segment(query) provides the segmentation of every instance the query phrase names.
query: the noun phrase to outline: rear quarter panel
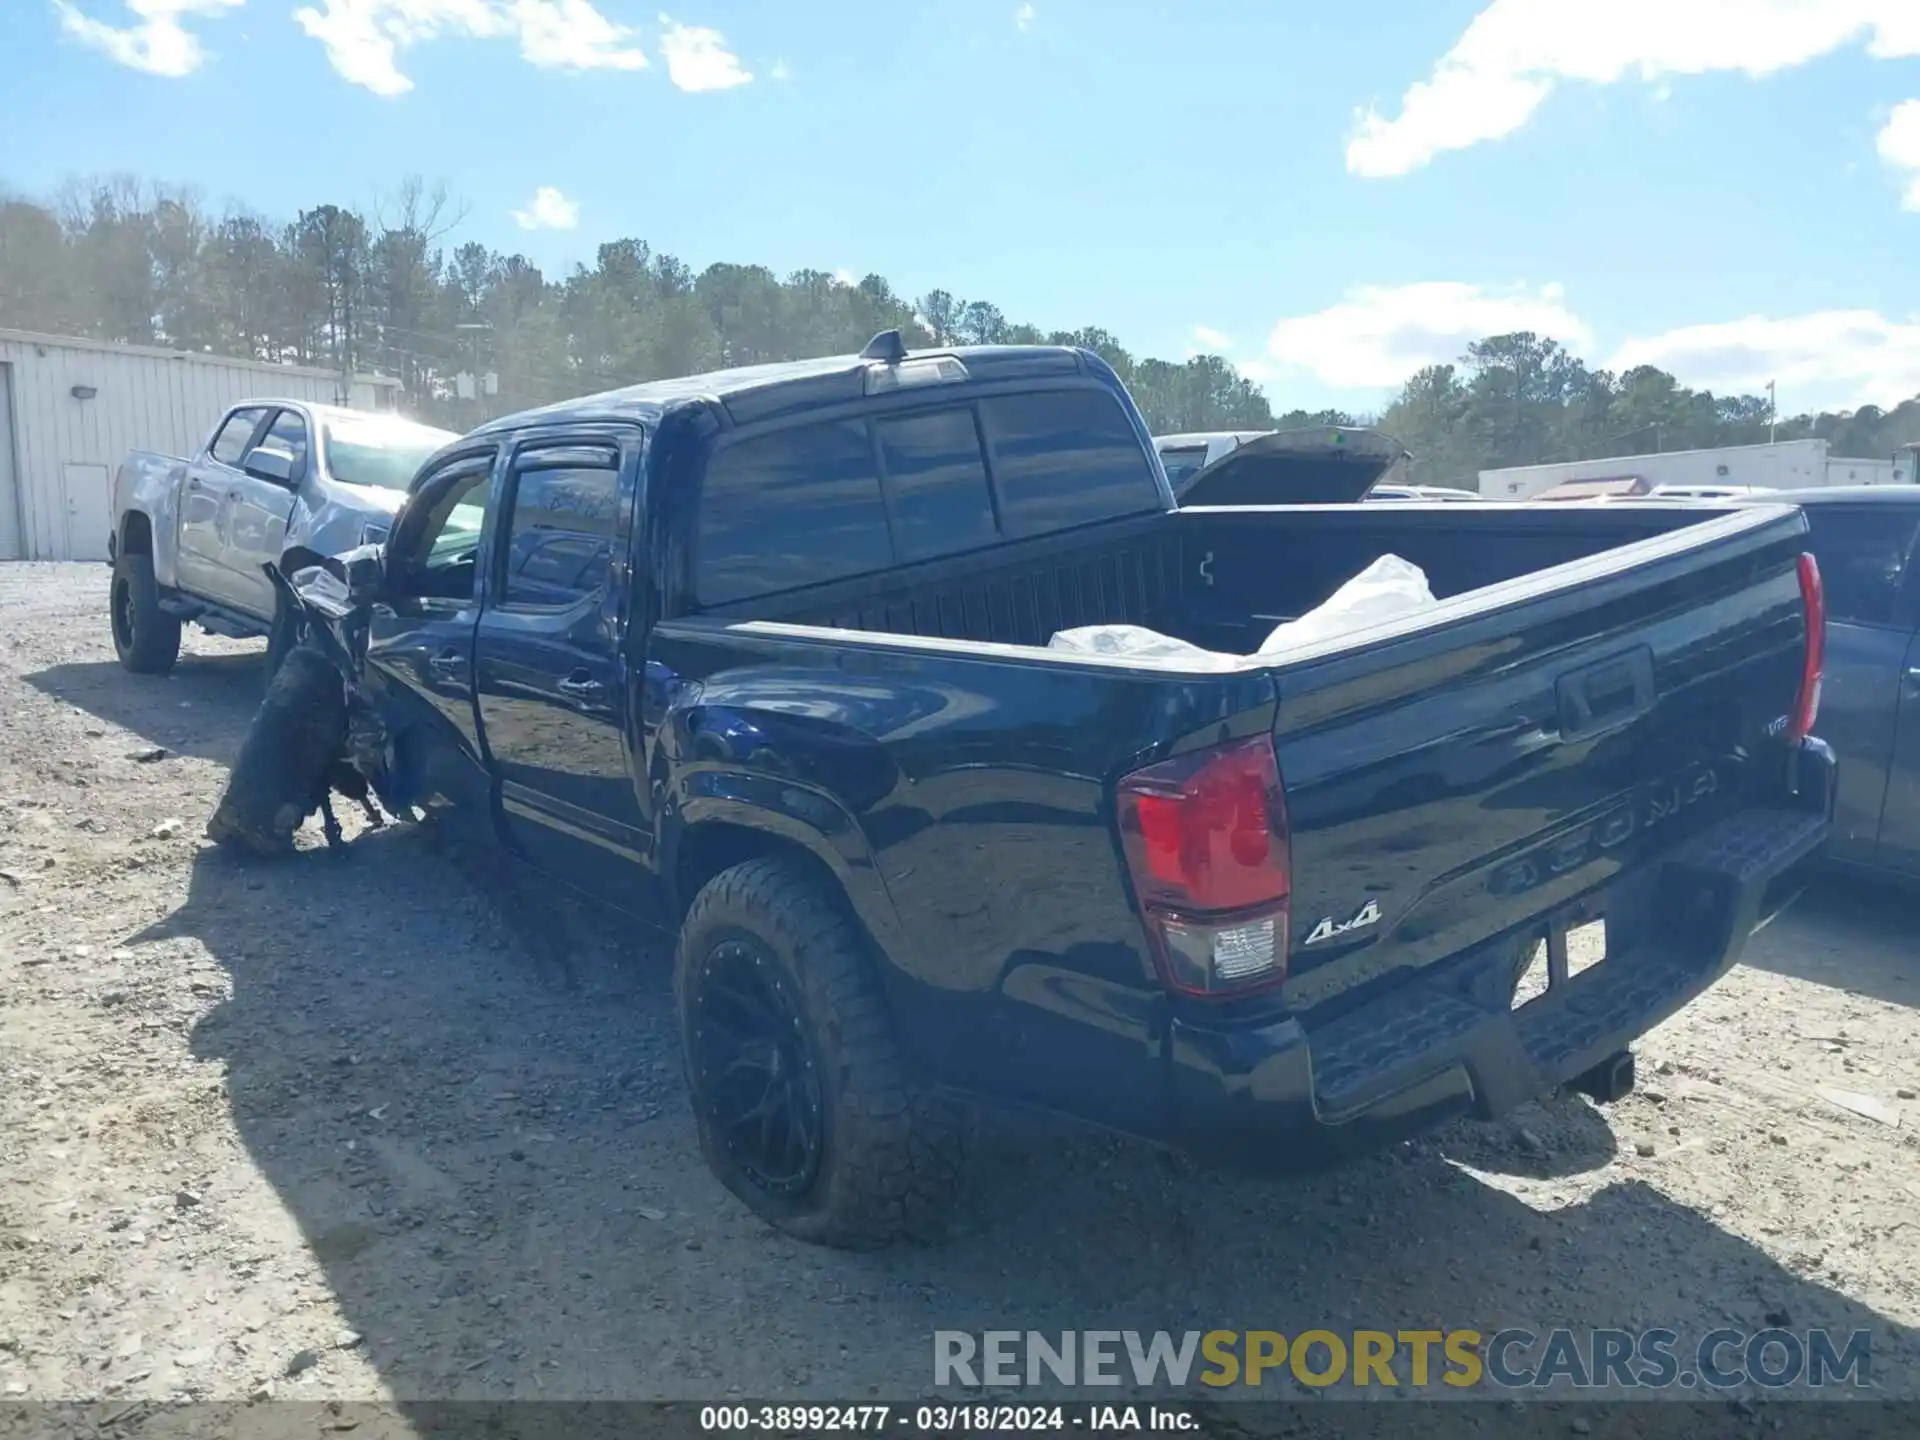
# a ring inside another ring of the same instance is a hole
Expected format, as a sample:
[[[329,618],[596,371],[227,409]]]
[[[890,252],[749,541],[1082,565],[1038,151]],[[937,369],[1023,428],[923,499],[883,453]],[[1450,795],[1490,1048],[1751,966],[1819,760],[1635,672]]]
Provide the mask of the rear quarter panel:
[[[1142,937],[1112,829],[1111,784],[1121,774],[1182,747],[1260,732],[1272,722],[1272,681],[1259,671],[1195,678],[1059,658],[1007,646],[977,646],[711,619],[666,621],[653,632],[648,659],[666,701],[651,762],[668,830],[757,797],[783,830],[810,812],[862,919],[889,959],[884,971],[905,1042],[932,1074],[1042,1107],[1057,1100],[1085,1117],[1150,1129],[1166,1100],[1152,1056],[1165,1031],[1166,1005]]]
[[[115,475],[114,498],[116,553],[125,553],[128,543],[130,517],[142,517],[150,530],[152,560],[157,582],[163,589],[177,585],[177,523],[181,489],[188,467],[187,459],[134,450],[124,459]]]

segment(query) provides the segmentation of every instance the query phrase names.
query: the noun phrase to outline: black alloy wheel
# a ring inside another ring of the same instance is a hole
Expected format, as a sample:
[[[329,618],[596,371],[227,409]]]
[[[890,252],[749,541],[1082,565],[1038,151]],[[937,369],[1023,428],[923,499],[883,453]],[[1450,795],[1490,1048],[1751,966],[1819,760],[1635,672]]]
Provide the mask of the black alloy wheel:
[[[805,1194],[817,1179],[825,1146],[824,1106],[817,1063],[798,1002],[786,978],[763,950],[749,938],[730,937],[715,945],[704,959],[690,1001],[693,1057],[711,1125],[749,1181],[771,1194],[786,1197]]]

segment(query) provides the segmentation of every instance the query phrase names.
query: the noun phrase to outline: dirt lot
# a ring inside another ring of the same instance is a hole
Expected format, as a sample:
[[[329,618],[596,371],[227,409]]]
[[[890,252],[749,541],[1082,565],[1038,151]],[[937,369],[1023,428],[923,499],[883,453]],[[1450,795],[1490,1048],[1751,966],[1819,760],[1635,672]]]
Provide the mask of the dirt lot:
[[[341,861],[312,850],[281,866],[245,869],[213,854],[200,835],[261,684],[258,649],[190,635],[183,664],[165,681],[124,675],[110,655],[101,566],[0,566],[0,1384],[11,1397],[133,1399],[798,1396],[915,1398],[929,1386],[933,1329],[1599,1326],[1870,1328],[1877,1382],[1920,1398],[1919,903],[1856,887],[1821,887],[1753,940],[1745,966],[1640,1047],[1643,1092],[1606,1113],[1572,1099],[1447,1134],[1305,1184],[1199,1174],[1142,1146],[1025,1123],[988,1132],[956,1237],[947,1246],[854,1257],[789,1243],[747,1216],[698,1163],[672,1037],[663,954],[595,931],[575,950],[573,986],[519,934],[551,928],[512,904],[514,923],[420,830],[371,835]],[[1821,1098],[1816,1086],[1868,1093],[1891,1108],[1874,1121]]]

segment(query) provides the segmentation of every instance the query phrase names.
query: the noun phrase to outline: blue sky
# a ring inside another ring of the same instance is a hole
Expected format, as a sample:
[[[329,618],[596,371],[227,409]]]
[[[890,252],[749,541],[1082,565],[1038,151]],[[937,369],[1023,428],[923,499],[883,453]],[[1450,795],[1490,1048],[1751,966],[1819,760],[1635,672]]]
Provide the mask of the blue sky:
[[[445,182],[468,210],[457,237],[525,253],[556,276],[608,239],[635,234],[699,267],[719,259],[884,275],[908,295],[939,286],[1045,327],[1101,323],[1140,355],[1222,349],[1281,404],[1376,406],[1410,370],[1483,333],[1524,327],[1557,335],[1596,364],[1655,362],[1716,390],[1779,384],[1781,410],[1893,402],[1920,391],[1920,0],[1184,0],[811,0],[354,0],[0,0],[0,62],[11,104],[0,186],[43,195],[70,176],[130,171],[278,218],[325,199],[369,208],[410,172]]]

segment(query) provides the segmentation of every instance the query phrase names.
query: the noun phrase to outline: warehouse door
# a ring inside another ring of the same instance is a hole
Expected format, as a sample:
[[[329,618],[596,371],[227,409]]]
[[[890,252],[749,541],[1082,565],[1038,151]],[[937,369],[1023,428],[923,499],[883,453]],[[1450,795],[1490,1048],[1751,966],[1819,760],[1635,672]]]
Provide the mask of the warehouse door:
[[[62,558],[79,561],[105,561],[108,557],[108,542],[112,524],[109,470],[105,465],[81,463],[64,464],[62,475],[66,528],[66,545]]]
[[[0,362],[0,560],[23,558],[18,479],[20,471],[15,449],[12,418],[11,365]]]

